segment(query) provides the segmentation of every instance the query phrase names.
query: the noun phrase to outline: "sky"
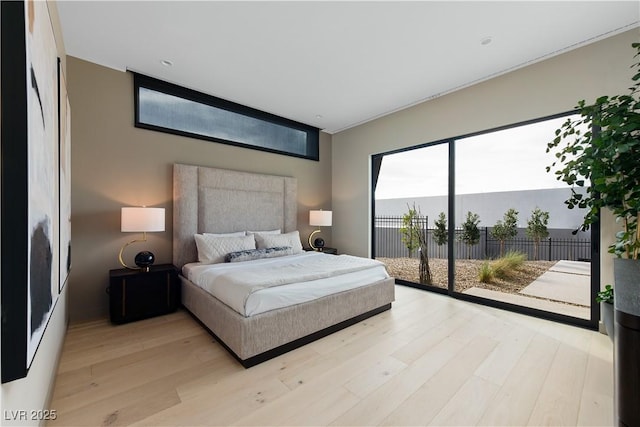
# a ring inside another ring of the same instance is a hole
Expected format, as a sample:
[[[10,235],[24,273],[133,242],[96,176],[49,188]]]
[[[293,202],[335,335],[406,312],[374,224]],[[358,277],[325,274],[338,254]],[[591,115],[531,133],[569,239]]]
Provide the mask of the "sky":
[[[546,146],[555,136],[555,132],[568,117],[550,120],[467,138],[456,141],[456,194],[466,194],[553,188],[566,188],[567,184],[558,180],[552,172],[547,173],[545,168],[550,165],[554,159],[553,153],[546,153]],[[448,187],[448,144],[438,145],[384,156],[375,195],[375,199],[381,199],[446,195]]]

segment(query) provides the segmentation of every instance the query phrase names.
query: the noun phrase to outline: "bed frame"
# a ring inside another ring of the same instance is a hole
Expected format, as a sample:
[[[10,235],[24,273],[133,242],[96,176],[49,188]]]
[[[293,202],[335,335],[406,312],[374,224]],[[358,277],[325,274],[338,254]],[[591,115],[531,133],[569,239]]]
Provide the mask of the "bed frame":
[[[390,278],[309,302],[264,313],[250,317],[244,317],[197,286],[181,275],[183,306],[246,368],[265,361],[389,309],[394,298],[394,279]],[[284,232],[297,230],[297,182],[295,178],[250,173],[181,164],[175,164],[173,182],[173,262],[180,270],[184,264],[197,261],[197,251],[193,235],[202,232],[221,233],[239,231],[280,229]]]

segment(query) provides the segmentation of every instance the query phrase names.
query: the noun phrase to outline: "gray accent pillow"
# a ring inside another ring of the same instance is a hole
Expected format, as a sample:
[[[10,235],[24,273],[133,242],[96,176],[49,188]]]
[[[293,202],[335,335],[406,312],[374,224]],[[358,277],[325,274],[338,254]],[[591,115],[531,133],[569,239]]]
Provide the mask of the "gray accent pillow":
[[[237,251],[228,253],[225,257],[225,262],[239,262],[267,258],[271,258],[295,254],[291,247],[287,246],[275,247],[255,249]]]

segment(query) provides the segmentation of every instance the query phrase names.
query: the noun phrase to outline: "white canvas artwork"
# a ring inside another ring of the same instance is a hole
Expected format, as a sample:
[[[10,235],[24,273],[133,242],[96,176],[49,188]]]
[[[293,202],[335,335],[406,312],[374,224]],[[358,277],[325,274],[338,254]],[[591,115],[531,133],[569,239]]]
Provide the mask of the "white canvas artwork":
[[[59,102],[59,124],[60,128],[59,151],[59,166],[60,218],[60,251],[59,249],[60,262],[59,273],[60,271],[59,290],[61,291],[67,280],[71,266],[71,118],[69,101],[67,93],[66,84],[64,76],[61,71],[58,73],[60,85]]]
[[[26,1],[25,5],[27,52],[28,155],[28,259],[27,360],[27,367],[30,366],[58,297],[59,289],[59,260],[58,241],[59,237],[58,150],[57,53],[55,41],[46,2],[34,1]]]

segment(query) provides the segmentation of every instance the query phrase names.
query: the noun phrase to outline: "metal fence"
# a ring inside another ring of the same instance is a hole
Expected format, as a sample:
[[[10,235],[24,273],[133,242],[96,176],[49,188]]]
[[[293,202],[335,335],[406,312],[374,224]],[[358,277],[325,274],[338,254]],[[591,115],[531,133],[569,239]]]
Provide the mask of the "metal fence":
[[[524,229],[518,229],[518,236],[505,242],[504,251],[515,250],[525,253],[530,260],[572,260],[589,261],[591,256],[591,239],[558,237],[554,236],[554,231],[550,229],[550,236],[539,243],[536,255],[534,241],[526,236]],[[375,218],[375,257],[398,258],[409,257],[408,251],[401,238],[402,216],[380,216]],[[490,236],[491,227],[480,227],[480,243],[469,247],[458,238],[462,233],[462,229],[455,229],[454,251],[458,258],[485,259],[496,258],[500,256],[500,242]],[[434,258],[446,258],[448,253],[448,244],[437,246],[433,237],[433,228],[426,227],[428,256]],[[427,224],[426,217],[423,223]],[[414,250],[413,257],[417,256]]]

